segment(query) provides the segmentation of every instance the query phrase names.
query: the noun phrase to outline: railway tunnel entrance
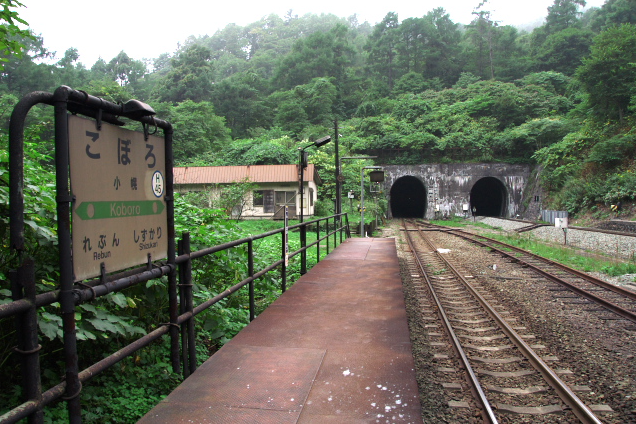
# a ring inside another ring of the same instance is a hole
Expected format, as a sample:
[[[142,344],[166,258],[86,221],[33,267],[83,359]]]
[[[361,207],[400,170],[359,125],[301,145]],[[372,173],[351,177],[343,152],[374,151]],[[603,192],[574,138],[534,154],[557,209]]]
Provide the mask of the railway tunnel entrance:
[[[477,181],[471,190],[470,195],[470,201],[471,207],[476,209],[475,214],[479,216],[498,217],[506,216],[507,192],[506,188],[500,180],[494,177],[484,177]]]
[[[390,200],[391,213],[394,218],[424,218],[427,206],[427,202],[426,189],[423,183],[418,178],[411,176],[406,176],[397,179],[391,188],[390,193],[391,202]]]

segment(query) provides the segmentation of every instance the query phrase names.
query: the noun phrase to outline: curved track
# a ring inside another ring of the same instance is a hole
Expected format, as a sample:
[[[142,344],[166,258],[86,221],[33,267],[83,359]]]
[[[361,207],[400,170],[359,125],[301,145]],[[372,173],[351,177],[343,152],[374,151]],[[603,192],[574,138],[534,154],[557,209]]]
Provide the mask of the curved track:
[[[524,266],[577,294],[632,322],[636,322],[636,293],[632,291],[606,282],[582,272],[516,247],[487,237],[474,234],[458,229],[451,229],[418,221],[418,225],[428,228],[441,230],[487,248]]]
[[[454,351],[466,376],[466,382],[461,385],[464,392],[473,394],[466,406],[475,408],[475,415],[479,415],[487,423],[497,423],[501,413],[541,417],[553,414],[572,414],[583,423],[601,423],[592,410],[574,392],[589,389],[582,387],[570,387],[558,375],[564,371],[551,368],[546,362],[555,358],[541,356],[534,350],[544,346],[526,343],[534,336],[521,334],[525,328],[515,324],[513,318],[489,296],[483,293],[475,279],[457,265],[447,260],[421,229],[413,223],[404,222],[406,237],[415,259],[414,263],[421,278],[434,301],[435,308]],[[428,335],[443,335],[433,332]]]

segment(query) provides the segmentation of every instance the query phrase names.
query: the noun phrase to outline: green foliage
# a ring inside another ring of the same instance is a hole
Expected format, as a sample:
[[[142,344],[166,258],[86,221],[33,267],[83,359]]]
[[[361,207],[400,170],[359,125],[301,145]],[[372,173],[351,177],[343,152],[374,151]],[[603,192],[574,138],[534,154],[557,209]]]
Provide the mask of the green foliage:
[[[548,14],[546,20],[546,31],[549,35],[566,29],[574,27],[579,25],[579,19],[580,13],[578,9],[579,6],[584,7],[586,4],[585,0],[555,0],[552,6],[548,7]]]
[[[502,132],[498,140],[499,148],[507,152],[510,157],[522,157],[529,160],[535,152],[545,147],[550,146],[558,142],[575,128],[572,122],[560,117],[554,118],[545,118],[535,119],[526,122],[516,127],[513,127]]]
[[[298,159],[298,153],[291,145],[291,140],[287,137],[283,137],[273,140],[252,139],[242,140],[236,140],[231,143],[220,152],[210,157],[202,156],[198,162],[190,162],[189,165],[196,166],[205,166],[209,165],[218,166],[241,165],[266,165],[289,164],[296,163]]]
[[[1,0],[0,4],[3,8],[0,12],[0,70],[5,62],[9,61],[8,57],[13,56],[20,58],[23,53],[24,45],[19,39],[19,37],[34,38],[28,30],[21,29],[18,24],[28,25],[28,23],[19,17],[18,12],[12,9],[24,5],[16,0]]]
[[[480,77],[476,76],[469,72],[462,72],[459,78],[452,88],[457,89],[464,89],[471,85],[480,81]]]
[[[636,147],[634,135],[619,135],[608,139],[601,140],[591,148],[586,160],[588,162],[593,162],[605,167],[618,165],[633,158]]]
[[[332,78],[340,84],[345,84],[346,74],[345,70],[351,63],[355,53],[349,44],[349,30],[345,25],[336,24],[327,32],[316,32],[300,39],[295,42],[290,52],[281,59],[274,74],[274,83],[278,88],[288,90],[300,85],[306,84],[317,78]]]
[[[583,65],[577,70],[576,75],[589,95],[590,107],[606,117],[612,119],[618,118],[622,120],[626,112],[633,94],[633,85],[636,78],[636,31],[636,26],[631,24],[624,24],[620,26],[612,27],[602,32],[594,38],[590,57],[583,60]]]
[[[247,196],[259,187],[257,184],[250,182],[249,178],[246,177],[245,179],[228,184],[218,188],[218,197],[212,207],[220,209],[224,211],[229,218],[233,216],[239,219],[247,202]]]
[[[241,138],[247,136],[250,128],[265,127],[269,126],[271,119],[271,110],[265,103],[264,89],[265,85],[264,79],[254,72],[247,71],[231,75],[214,86],[213,102],[217,113],[225,118],[227,126],[231,129],[233,138]]]
[[[195,157],[208,153],[220,151],[224,143],[229,140],[229,131],[224,124],[224,118],[217,116],[214,112],[214,106],[208,102],[195,102],[191,100],[186,100],[173,106],[167,103],[151,104],[159,116],[172,123],[174,129],[173,142],[174,157],[176,162],[181,163],[190,161]]]
[[[136,422],[161,400],[181,382],[181,377],[173,373],[166,354],[169,349],[169,342],[166,338],[156,344],[141,350],[131,357],[127,358],[99,377],[89,385],[85,386],[82,392],[83,414],[83,420],[88,422],[105,423],[125,423]],[[55,412],[64,416],[66,411],[54,411],[47,411],[47,417],[53,422],[58,421]]]
[[[210,95],[213,91],[213,72],[212,53],[210,49],[200,45],[194,44],[187,47],[178,53],[170,62],[170,69],[155,89],[153,96],[157,101],[179,103],[189,100],[194,102],[211,101]]]
[[[581,0],[555,0],[548,12],[546,24],[528,33],[497,24],[483,2],[469,25],[462,28],[440,7],[419,18],[399,19],[391,12],[376,26],[330,15],[284,16],[270,15],[243,27],[232,24],[210,36],[190,37],[174,55],[164,54],[154,60],[153,71],[122,51],[110,60],[100,59],[88,70],[73,47],[57,58],[45,48],[44,39],[18,27],[24,23],[13,9],[23,5],[13,0],[0,1],[0,66],[0,209],[0,235],[5,241],[0,249],[0,302],[9,302],[8,270],[15,267],[15,254],[8,249],[8,176],[7,133],[9,112],[21,96],[36,90],[52,91],[62,83],[117,103],[136,98],[152,104],[158,117],[173,123],[175,160],[192,165],[279,164],[296,163],[298,140],[312,140],[332,133],[334,119],[339,119],[340,154],[379,155],[378,163],[391,164],[462,161],[537,162],[551,206],[575,213],[605,203],[636,200],[635,135],[636,9],[632,0],[612,0],[580,17]],[[37,292],[56,290],[58,278],[51,111],[34,107],[27,122],[25,141],[26,254],[36,259]],[[76,314],[81,363],[92,363],[167,320],[166,278],[147,282],[78,307]],[[132,422],[163,397],[179,381],[166,362],[165,340],[118,364],[113,371],[83,389],[84,420],[94,422]],[[279,227],[279,222],[267,221],[231,223],[225,217],[244,196],[248,182],[234,186],[218,201],[197,193],[176,197],[176,232],[189,231],[194,251]],[[247,277],[245,245],[197,260],[193,273],[195,300],[202,303]],[[202,314],[197,322],[201,359],[232,337],[248,322],[247,293],[245,287]],[[59,384],[61,337],[58,303],[40,309],[39,322],[43,352],[44,386]],[[310,154],[324,182],[316,208],[318,214],[330,214],[335,196],[333,149],[332,143]],[[9,389],[0,393],[1,408],[19,401],[10,342],[0,348],[3,381]],[[281,293],[276,271],[256,281],[258,313]],[[257,270],[280,258],[279,236],[254,242]],[[374,164],[368,160],[342,163],[343,192],[353,191],[359,196],[361,167]],[[63,404],[46,410],[48,422],[67,420]],[[13,340],[13,322],[0,319],[0,340]],[[289,282],[299,274],[298,258],[291,258]],[[375,202],[368,202],[366,220],[373,219]],[[298,233],[291,233],[292,251],[299,247]],[[376,209],[384,212],[387,201],[381,200]],[[316,262],[315,252],[309,252],[310,261]]]
[[[592,40],[595,34],[591,31],[577,28],[567,28],[548,36],[539,52],[535,55],[536,65],[538,69],[548,71],[554,71],[569,75],[573,75],[583,59],[588,56]]]

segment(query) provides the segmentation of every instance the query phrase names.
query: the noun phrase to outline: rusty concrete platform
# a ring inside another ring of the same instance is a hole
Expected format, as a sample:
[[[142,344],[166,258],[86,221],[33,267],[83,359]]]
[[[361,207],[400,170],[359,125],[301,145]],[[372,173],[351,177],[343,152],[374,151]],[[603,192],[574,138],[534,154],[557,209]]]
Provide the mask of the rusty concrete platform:
[[[347,240],[301,278],[285,293],[144,417],[140,423],[378,423],[421,423],[420,409],[400,274],[394,239],[358,238]]]

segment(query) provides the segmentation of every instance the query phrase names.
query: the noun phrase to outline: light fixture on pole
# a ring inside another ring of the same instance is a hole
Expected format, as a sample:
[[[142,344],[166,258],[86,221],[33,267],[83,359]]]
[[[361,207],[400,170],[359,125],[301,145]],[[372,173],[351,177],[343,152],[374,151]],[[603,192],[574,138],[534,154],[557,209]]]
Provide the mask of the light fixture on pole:
[[[341,161],[344,160],[353,160],[374,159],[378,157],[376,156],[349,156],[351,157],[346,157],[338,158],[337,162],[338,176],[337,178],[340,178],[340,183],[344,182],[344,175],[340,174],[342,167]],[[336,213],[341,215],[342,211],[342,206],[341,202],[337,202],[337,208]]]
[[[298,148],[299,152],[300,183],[299,191],[300,199],[300,211],[299,218],[301,224],[304,220],[304,170],[308,165],[308,153],[304,151],[310,147],[314,146],[318,148],[332,141],[330,136],[326,136],[315,141],[307,146]],[[306,226],[300,226],[301,249],[306,246]],[[301,251],[301,275],[306,274],[306,251]]]

